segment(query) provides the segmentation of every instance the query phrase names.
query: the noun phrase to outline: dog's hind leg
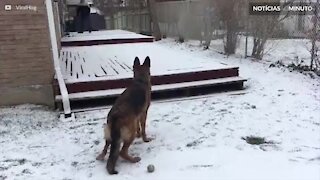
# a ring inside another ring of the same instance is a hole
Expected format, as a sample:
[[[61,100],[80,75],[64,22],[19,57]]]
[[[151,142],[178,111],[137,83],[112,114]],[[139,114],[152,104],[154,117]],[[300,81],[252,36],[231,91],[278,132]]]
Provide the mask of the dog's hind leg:
[[[108,140],[105,140],[105,145],[103,151],[96,157],[96,161],[97,160],[103,161],[107,153],[108,148],[110,144]]]
[[[133,157],[128,154],[128,150],[130,146],[134,140],[135,139],[135,135],[132,135],[130,139],[125,141],[124,140],[123,146],[120,152],[120,156],[124,159],[130,161],[128,162],[134,163],[138,162],[142,159],[139,157]]]
[[[140,124],[141,118],[137,121],[137,133],[136,137],[139,138],[141,137],[141,128]]]
[[[113,174],[118,174],[118,171],[115,170],[115,166],[119,156],[120,150],[121,139],[120,138],[120,130],[116,129],[111,131],[111,147],[109,157],[107,162],[107,166],[106,166],[108,173],[112,175]]]
[[[141,131],[142,137],[144,142],[149,142],[153,139],[147,137],[146,134],[146,129],[145,131],[146,127],[146,122],[147,116],[147,112],[144,112],[142,115],[141,120],[140,118],[141,127]]]

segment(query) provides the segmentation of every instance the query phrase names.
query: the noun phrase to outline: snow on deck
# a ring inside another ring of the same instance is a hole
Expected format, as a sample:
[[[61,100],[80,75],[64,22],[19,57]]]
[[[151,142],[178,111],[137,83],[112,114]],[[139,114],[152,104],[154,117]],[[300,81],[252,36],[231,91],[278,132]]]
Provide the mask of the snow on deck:
[[[87,32],[81,33],[74,32],[70,32],[70,34],[66,36],[61,39],[61,42],[83,41],[103,40],[122,39],[135,39],[148,38],[152,38],[154,37],[139,34],[127,31],[121,30],[105,30],[103,31],[92,31],[91,33]]]
[[[153,76],[191,72],[221,69],[232,68],[235,66],[229,66],[219,61],[215,60],[205,59],[172,50],[170,47],[163,46],[157,43],[138,43],[136,44],[125,44],[103,45],[95,46],[73,47],[63,47],[61,51],[61,66],[62,72],[67,83],[71,83],[87,81],[104,80],[131,78],[133,74],[132,69],[134,59],[136,56],[140,58],[142,64],[146,56],[151,57],[151,75]]]

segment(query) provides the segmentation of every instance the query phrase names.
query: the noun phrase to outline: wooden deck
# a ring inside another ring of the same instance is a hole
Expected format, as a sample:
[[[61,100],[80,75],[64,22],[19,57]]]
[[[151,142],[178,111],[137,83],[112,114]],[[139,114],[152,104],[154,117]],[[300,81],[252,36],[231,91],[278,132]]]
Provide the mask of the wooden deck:
[[[155,77],[172,75],[176,76],[187,73],[207,72],[206,75],[210,79],[217,75],[217,78],[233,76],[237,76],[238,74],[234,72],[230,75],[220,75],[216,73],[220,70],[226,73],[233,69],[237,69],[237,67],[229,66],[216,60],[200,58],[196,56],[192,56],[170,50],[170,48],[162,46],[158,44],[150,43],[139,43],[135,44],[122,44],[93,46],[77,47],[70,47],[62,48],[60,56],[61,56],[61,68],[67,84],[83,82],[87,82],[105,80],[115,80],[132,78],[132,71],[133,61],[136,56],[140,58],[142,62],[146,56],[149,56],[151,60],[151,75]],[[216,72],[215,75],[207,73],[212,71]]]
[[[104,99],[104,102],[112,102],[131,82],[133,74],[132,68],[134,57],[139,57],[142,63],[145,57],[149,56],[151,60],[151,64],[152,98],[164,98],[183,95],[194,95],[216,91],[238,90],[243,88],[243,83],[246,79],[239,77],[239,71],[238,67],[229,66],[216,59],[207,59],[182,52],[174,51],[169,47],[156,43],[144,42],[142,43],[106,44],[94,46],[90,45],[86,46],[62,47],[60,55],[60,64],[63,76],[65,80],[71,102],[82,101],[80,100]],[[64,42],[69,42],[78,41],[85,44],[88,40],[97,40],[98,37],[91,35],[86,40],[83,34],[78,37],[69,37],[64,39]],[[141,36],[120,31],[118,39],[133,38]],[[57,82],[54,82],[55,87],[56,101],[60,103],[61,99]],[[114,30],[109,36],[116,37]],[[99,34],[100,38],[106,36]]]

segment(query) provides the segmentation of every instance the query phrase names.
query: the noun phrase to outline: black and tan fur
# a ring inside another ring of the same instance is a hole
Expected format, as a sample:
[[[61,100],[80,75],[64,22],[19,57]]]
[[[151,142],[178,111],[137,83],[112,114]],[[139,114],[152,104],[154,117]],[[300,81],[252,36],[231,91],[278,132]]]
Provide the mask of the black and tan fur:
[[[147,57],[142,65],[140,65],[140,60],[136,57],[134,61],[133,72],[134,70],[134,77],[132,83],[120,96],[116,101],[109,113],[107,119],[107,123],[104,128],[105,144],[104,148],[102,152],[96,159],[99,160],[103,160],[107,152],[108,146],[111,145],[109,157],[107,163],[107,171],[111,174],[115,174],[119,173],[115,169],[115,165],[119,155],[123,158],[133,163],[139,162],[142,159],[139,157],[133,157],[128,154],[128,150],[130,146],[136,137],[142,136],[144,142],[148,142],[152,139],[147,138],[145,129],[146,123],[147,112],[150,105],[151,93],[150,70],[150,59],[151,58]],[[120,149],[121,142],[123,142],[123,146],[121,150]]]

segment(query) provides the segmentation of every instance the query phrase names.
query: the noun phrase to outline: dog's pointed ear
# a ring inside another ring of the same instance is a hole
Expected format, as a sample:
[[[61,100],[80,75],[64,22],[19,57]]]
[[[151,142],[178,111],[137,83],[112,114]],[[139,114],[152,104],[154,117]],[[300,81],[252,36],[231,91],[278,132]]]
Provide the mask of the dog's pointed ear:
[[[148,55],[145,59],[144,64],[143,62],[143,66],[151,67],[150,66],[151,64],[149,56]]]
[[[133,67],[137,67],[140,66],[140,61],[138,57],[135,57],[134,62],[134,63]]]

